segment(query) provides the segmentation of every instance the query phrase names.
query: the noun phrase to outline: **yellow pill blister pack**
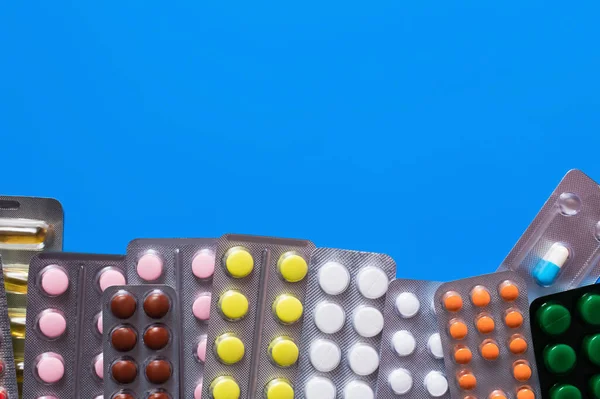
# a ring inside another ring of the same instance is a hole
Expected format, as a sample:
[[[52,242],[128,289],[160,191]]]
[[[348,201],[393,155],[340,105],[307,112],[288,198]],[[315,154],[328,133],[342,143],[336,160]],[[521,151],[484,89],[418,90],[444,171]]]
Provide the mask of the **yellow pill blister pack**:
[[[216,262],[213,280],[211,307],[211,319],[208,329],[206,359],[204,371],[203,398],[226,399],[266,398],[271,399],[293,399],[295,395],[294,379],[296,375],[304,309],[303,305],[310,257],[315,245],[306,240],[274,238],[230,234],[222,237],[218,240],[215,258]]]

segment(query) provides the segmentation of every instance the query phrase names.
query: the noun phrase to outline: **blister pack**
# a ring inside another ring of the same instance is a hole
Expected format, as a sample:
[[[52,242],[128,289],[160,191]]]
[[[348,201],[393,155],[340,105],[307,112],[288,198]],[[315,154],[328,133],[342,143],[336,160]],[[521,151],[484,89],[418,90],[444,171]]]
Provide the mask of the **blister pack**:
[[[18,399],[18,391],[13,353],[13,347],[11,341],[11,336],[10,327],[7,309],[7,302],[4,287],[4,278],[2,273],[0,273],[0,399]],[[0,256],[0,272],[2,272],[2,259]]]
[[[543,398],[562,399],[600,398],[600,285],[591,285],[538,298],[532,302],[530,309],[532,317],[531,327]]]
[[[376,395],[377,399],[393,399],[401,397],[416,399],[443,398],[450,399],[443,357],[443,350],[433,301],[434,295],[441,283],[432,281],[397,279],[390,283],[383,315],[385,320],[380,351],[380,364]]]
[[[517,243],[497,270],[511,270],[517,272],[527,283],[530,299],[580,286],[594,283],[600,275],[600,186],[579,170],[572,170],[565,176]]]
[[[293,398],[302,326],[302,317],[309,258],[314,246],[310,241],[228,234],[218,240],[216,254],[217,265],[215,269],[211,307],[211,319],[208,330],[208,349],[206,355],[205,380],[203,398],[228,399],[266,398],[270,399]]]
[[[473,398],[502,399],[512,398],[523,399],[541,398],[534,353],[531,347],[532,341],[529,326],[529,308],[525,281],[515,272],[500,272],[455,281],[442,284],[435,293],[434,301],[444,353],[444,359],[449,379],[451,397],[469,399]]]
[[[103,294],[102,304],[103,318],[103,328],[106,333],[104,341],[105,375],[110,376],[104,380],[104,397],[111,399],[176,399],[180,397],[179,373],[180,339],[177,327],[180,325],[178,299],[174,289],[165,285],[130,285],[109,287]]]
[[[180,384],[182,397],[188,399],[200,397],[202,391],[203,373],[207,343],[206,337],[209,318],[213,275],[215,268],[215,253],[216,239],[205,238],[195,239],[136,239],[129,243],[127,251],[128,279],[129,284],[164,284],[174,288],[177,296],[178,311],[181,321],[178,325],[178,334],[181,338],[180,369]]]
[[[122,285],[126,283],[124,256],[69,253],[45,253],[34,256],[30,265],[30,276],[28,288],[27,319],[27,327],[23,394],[25,398],[82,398],[91,399],[103,396],[103,361],[101,304],[102,292],[112,285]]]
[[[309,399],[373,399],[376,390],[381,334],[384,324],[383,312],[389,283],[396,275],[396,265],[392,258],[384,254],[325,248],[318,248],[312,253],[309,271],[301,345],[303,354],[300,359],[300,367],[296,382],[298,397]]]

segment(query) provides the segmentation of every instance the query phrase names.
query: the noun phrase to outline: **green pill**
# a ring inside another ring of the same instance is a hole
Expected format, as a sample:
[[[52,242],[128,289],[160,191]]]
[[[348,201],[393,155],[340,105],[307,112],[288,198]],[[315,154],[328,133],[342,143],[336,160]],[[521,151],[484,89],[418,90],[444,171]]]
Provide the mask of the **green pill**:
[[[551,388],[550,393],[550,399],[582,399],[582,395],[579,389],[572,385],[566,384],[557,384]]]
[[[589,384],[590,390],[593,395],[594,399],[600,399],[600,375],[598,374],[596,375],[595,375],[590,379]]]
[[[564,333],[570,326],[571,322],[571,316],[569,311],[564,306],[552,303],[544,303],[538,310],[536,313],[536,318],[540,327],[546,334],[557,335]]]
[[[596,326],[600,325],[600,295],[593,293],[587,293],[580,298],[577,303],[577,307],[580,314],[584,321],[589,324]]]
[[[564,374],[572,370],[576,362],[576,354],[572,347],[565,344],[557,344],[555,345],[549,345],[543,350],[543,355],[546,368],[551,372],[555,374]]]
[[[596,335],[586,336],[583,341],[583,349],[590,361],[596,365],[600,366],[600,334],[594,334]]]

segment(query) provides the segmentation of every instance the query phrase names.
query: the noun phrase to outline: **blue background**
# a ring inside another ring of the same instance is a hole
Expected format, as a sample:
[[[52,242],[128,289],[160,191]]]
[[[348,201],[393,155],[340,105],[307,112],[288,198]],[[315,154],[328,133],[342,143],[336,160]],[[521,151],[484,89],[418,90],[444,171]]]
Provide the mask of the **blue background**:
[[[65,250],[122,253],[134,237],[213,236],[231,232],[310,238],[318,245],[387,252],[397,260],[401,276],[447,279],[494,271],[567,170],[576,166],[600,181],[599,8],[540,2],[369,2],[358,5],[351,2],[280,4],[179,1],[73,2],[3,2],[0,14],[0,115],[1,193],[58,197],[66,210]]]

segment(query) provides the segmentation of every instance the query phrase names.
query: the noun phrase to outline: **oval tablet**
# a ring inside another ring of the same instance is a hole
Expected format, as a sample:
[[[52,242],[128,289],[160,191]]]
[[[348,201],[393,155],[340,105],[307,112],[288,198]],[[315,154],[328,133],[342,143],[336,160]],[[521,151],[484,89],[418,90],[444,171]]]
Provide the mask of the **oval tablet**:
[[[368,306],[361,306],[354,312],[353,325],[355,330],[361,337],[370,338],[376,336],[382,331],[384,324],[384,319],[382,313],[376,308]]]
[[[314,321],[318,329],[322,332],[328,334],[332,334],[338,332],[343,328],[345,320],[345,312],[341,306],[332,302],[321,302],[316,307],[314,313]]]
[[[365,298],[372,299],[377,299],[385,295],[388,289],[389,280],[385,272],[380,268],[372,266],[367,266],[360,270],[356,278],[358,290]]]
[[[348,287],[350,280],[350,275],[346,267],[339,263],[331,261],[325,264],[319,269],[318,276],[318,281],[321,288],[324,292],[330,295],[338,295],[344,292]]]
[[[336,391],[335,385],[329,379],[324,377],[314,376],[309,379],[306,384],[304,389],[305,399],[335,399]]]
[[[360,376],[365,376],[373,374],[377,369],[379,365],[379,354],[371,345],[360,343],[353,346],[349,351],[347,357],[351,370],[356,374]]]
[[[402,357],[407,356],[413,353],[416,347],[416,341],[413,334],[406,330],[402,330],[395,333],[392,337],[392,346],[398,355]]]
[[[396,297],[395,304],[397,310],[401,317],[406,318],[411,318],[415,316],[418,312],[420,308],[420,302],[415,294],[408,292],[403,292]]]
[[[344,399],[374,399],[374,393],[371,387],[362,381],[352,381],[348,384],[347,384],[344,390]]]
[[[413,379],[411,373],[407,369],[401,368],[392,371],[388,377],[388,383],[392,391],[397,395],[403,395],[410,391],[413,385]]]
[[[309,358],[313,366],[317,371],[324,372],[329,372],[337,368],[341,360],[341,351],[338,345],[332,341],[324,339],[316,339],[311,345],[309,351]]]

